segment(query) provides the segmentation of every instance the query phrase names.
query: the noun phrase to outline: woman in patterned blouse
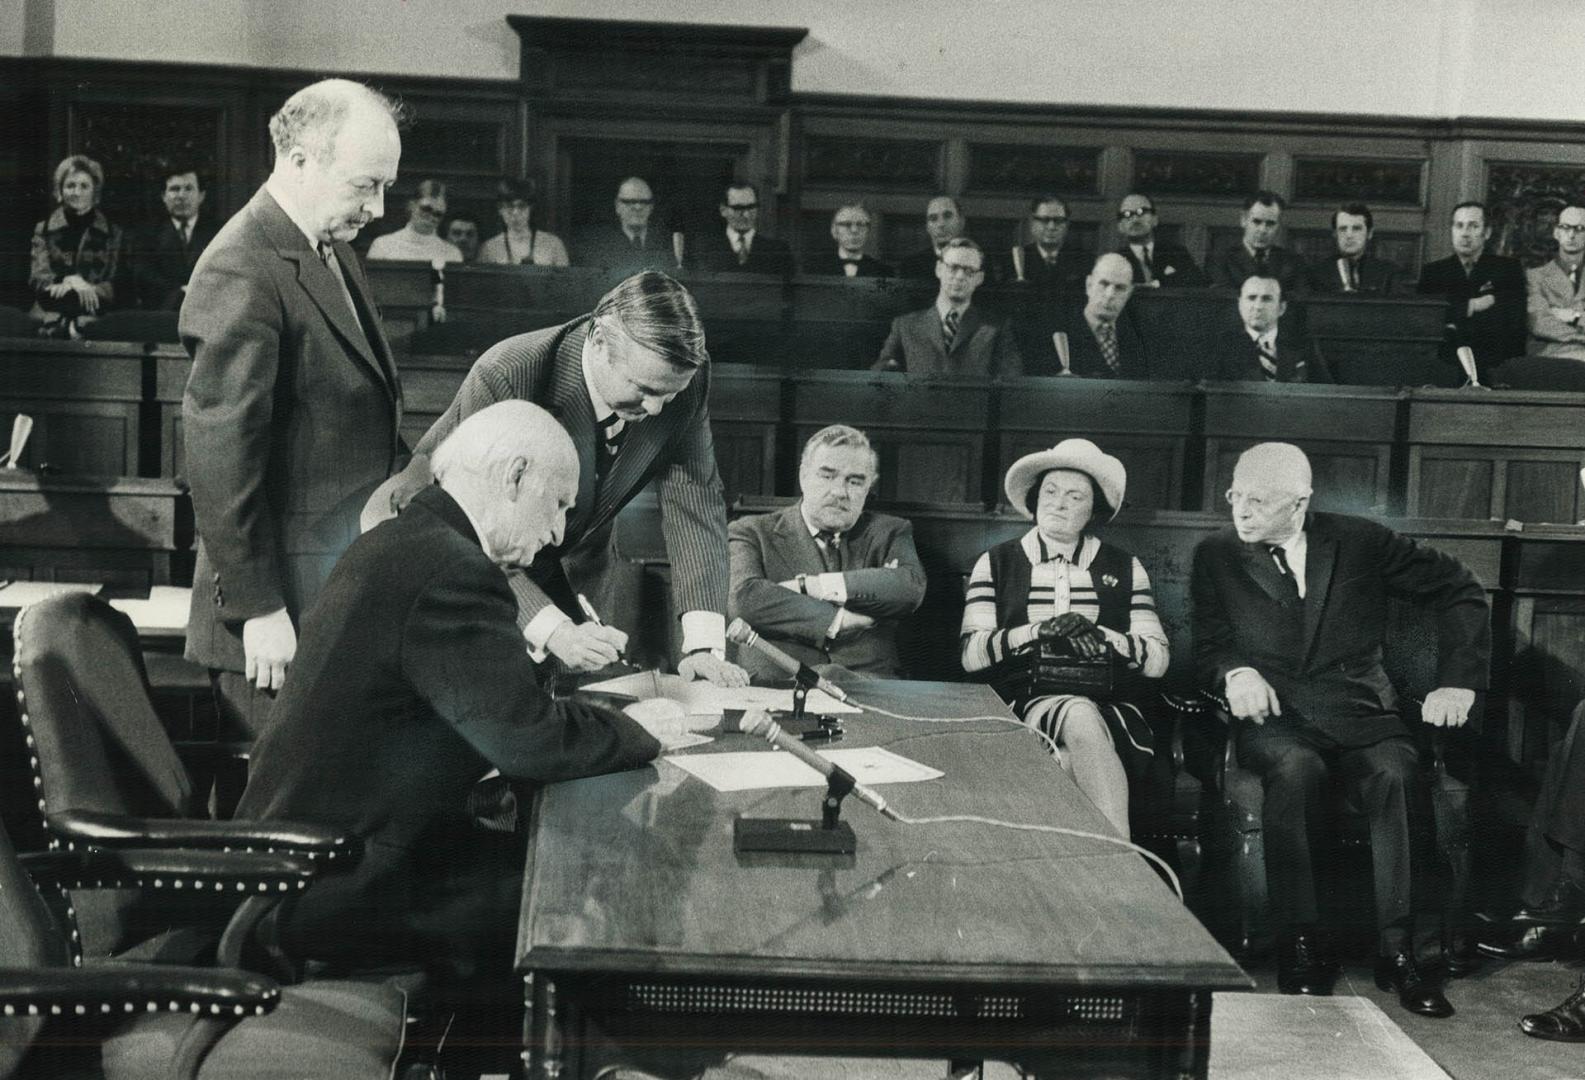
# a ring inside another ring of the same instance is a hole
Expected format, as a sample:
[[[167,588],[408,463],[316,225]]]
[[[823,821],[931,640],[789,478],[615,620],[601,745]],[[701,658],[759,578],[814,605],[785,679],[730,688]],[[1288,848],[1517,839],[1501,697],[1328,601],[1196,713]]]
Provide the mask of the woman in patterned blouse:
[[[1099,702],[1077,694],[1043,695],[1010,703],[1026,721],[1046,732],[1060,749],[1059,759],[1081,789],[1125,838],[1129,835],[1128,778],[1143,776],[1155,752],[1152,732],[1140,704],[1142,679],[1160,679],[1169,664],[1168,640],[1156,613],[1148,576],[1138,559],[1087,532],[1091,520],[1110,521],[1123,501],[1127,473],[1121,461],[1084,439],[1067,439],[1051,449],[1024,456],[1009,469],[1004,486],[1012,506],[1036,525],[1024,535],[991,548],[978,559],[969,581],[960,637],[962,666],[969,673],[988,671],[1022,646],[1036,647],[1038,639],[1065,639],[1079,657],[1098,658],[1110,650],[1125,676],[1111,699]]]
[[[54,193],[57,205],[50,215],[36,225],[32,240],[30,283],[36,301],[30,315],[40,323],[40,333],[46,336],[75,336],[75,329],[107,310],[113,304],[122,246],[122,229],[112,225],[97,208],[104,181],[103,169],[95,160],[78,154],[64,159],[54,171]]]

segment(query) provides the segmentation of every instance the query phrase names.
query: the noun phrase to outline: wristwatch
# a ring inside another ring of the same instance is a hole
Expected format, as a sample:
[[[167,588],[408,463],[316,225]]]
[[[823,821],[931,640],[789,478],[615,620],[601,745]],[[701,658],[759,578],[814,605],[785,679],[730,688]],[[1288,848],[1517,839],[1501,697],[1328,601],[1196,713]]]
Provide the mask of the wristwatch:
[[[716,659],[724,662],[726,659],[726,654],[724,648],[698,648],[689,650],[682,654],[683,659],[697,655],[707,653]]]
[[[804,573],[798,573],[796,579],[800,594],[808,595],[808,590],[807,586],[808,574]]]

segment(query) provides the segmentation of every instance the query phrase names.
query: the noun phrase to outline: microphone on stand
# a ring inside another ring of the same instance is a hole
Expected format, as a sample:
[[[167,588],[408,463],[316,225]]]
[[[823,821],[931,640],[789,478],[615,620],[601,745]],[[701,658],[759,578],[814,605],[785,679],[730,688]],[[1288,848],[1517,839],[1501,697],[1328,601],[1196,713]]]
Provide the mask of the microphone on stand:
[[[817,673],[807,665],[789,655],[777,647],[763,640],[757,632],[740,618],[735,618],[727,629],[727,637],[737,644],[753,648],[769,661],[808,688],[817,689],[838,701],[846,703],[849,699],[845,691]]]
[[[1468,346],[1461,346],[1456,351],[1457,359],[1467,378],[1470,386],[1478,388],[1482,385],[1479,381],[1473,350]]]
[[[680,271],[684,269],[685,247],[685,233],[679,230],[672,233],[672,244],[676,267]]]
[[[1011,248],[1010,254],[1015,273],[1015,281],[1026,282],[1025,271],[1024,252],[1022,246],[1016,245]]]
[[[897,815],[888,806],[884,798],[872,789],[858,783],[844,769],[812,750],[801,740],[791,736],[764,711],[756,709],[744,714],[739,728],[742,732],[753,735],[763,735],[770,744],[793,755],[828,779],[837,778],[844,785],[851,784],[851,793],[884,816],[897,821]]]
[[[1053,345],[1059,361],[1060,369],[1059,375],[1068,376],[1072,374],[1071,369],[1070,350],[1068,334],[1063,331],[1054,331],[1052,337]]]

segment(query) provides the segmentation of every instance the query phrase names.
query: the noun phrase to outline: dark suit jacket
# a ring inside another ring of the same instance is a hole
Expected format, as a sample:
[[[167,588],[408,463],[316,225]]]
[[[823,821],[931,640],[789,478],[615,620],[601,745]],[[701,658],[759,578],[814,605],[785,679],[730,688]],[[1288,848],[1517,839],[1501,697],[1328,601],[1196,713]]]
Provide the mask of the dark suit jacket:
[[[195,221],[190,240],[185,244],[168,216],[132,235],[129,254],[129,268],[137,301],[145,309],[179,310],[183,299],[182,287],[187,284],[198,259],[217,233],[208,216],[201,213]]]
[[[1223,330],[1217,335],[1214,353],[1204,377],[1209,380],[1329,383],[1333,380],[1315,343],[1295,325],[1279,323],[1277,343],[1277,375],[1274,379],[1259,362],[1257,345],[1241,325]]]
[[[895,317],[874,370],[902,369],[914,374],[944,377],[984,378],[1015,377],[1022,374],[1022,362],[1012,332],[1003,324],[986,320],[972,303],[964,312],[949,355],[945,347],[939,315],[933,303],[929,308]]]
[[[1024,259],[1024,281],[1029,289],[1041,297],[1050,299],[1083,295],[1083,283],[1094,262],[1094,257],[1076,250],[1069,244],[1060,249],[1054,265],[1048,265],[1034,243],[1022,247]],[[991,279],[999,283],[1011,283],[1018,279],[1010,251],[1003,251],[988,259]]]
[[[874,627],[827,646],[826,633],[835,618],[837,605],[783,588],[777,582],[825,572],[820,550],[804,523],[799,502],[779,511],[735,520],[728,529],[731,558],[731,615],[745,620],[770,641],[806,664],[836,663],[854,671],[901,678],[896,642],[897,623],[916,610],[924,598],[926,579],[914,545],[911,524],[900,518],[865,512],[836,546],[848,596],[846,609],[876,618]],[[754,677],[775,680],[785,675],[752,649],[739,650],[738,660]],[[893,569],[885,565],[894,559],[899,564]]]
[[[795,269],[790,249],[785,241],[759,230],[755,231],[747,262],[741,265],[728,240],[724,225],[721,229],[692,234],[688,237],[685,264],[699,270],[723,273],[753,273],[784,276],[794,273]]]
[[[844,262],[834,250],[823,251],[804,260],[801,268],[803,273],[813,275],[846,276]],[[865,253],[858,262],[857,277],[897,277],[897,270],[890,265]]]
[[[929,279],[933,281],[936,277],[935,267],[938,260],[938,254],[932,245],[921,250],[913,252],[899,260],[897,267],[899,276],[905,278]]]
[[[1098,340],[1084,316],[1082,304],[1072,302],[1059,306],[1044,327],[1039,341],[1029,341],[1022,351],[1025,375],[1058,375],[1062,371],[1051,334],[1059,330],[1068,334],[1070,366],[1073,375],[1092,378],[1150,379],[1153,373],[1153,358],[1130,310],[1126,307],[1116,323],[1121,373],[1114,373],[1103,360]]]
[[[1441,353],[1445,360],[1455,361],[1457,347],[1468,345],[1473,351],[1482,375],[1511,357],[1524,355],[1527,342],[1526,308],[1527,294],[1524,272],[1519,261],[1484,251],[1467,276],[1456,254],[1424,265],[1418,285],[1418,293],[1447,296],[1446,332]],[[1468,301],[1486,295],[1496,297],[1495,305],[1473,316],[1468,315]]]
[[[179,323],[182,340],[193,361],[183,400],[186,467],[199,541],[186,655],[213,669],[243,671],[242,622],[285,607],[295,622],[309,608],[337,558],[358,535],[360,509],[371,492],[397,466],[402,398],[394,363],[358,258],[345,242],[333,245],[348,287],[363,309],[361,323],[329,268],[267,191],[262,189],[213,239],[194,269]]]
[[[655,757],[659,744],[631,719],[602,708],[553,700],[542,690],[514,620],[514,602],[504,574],[484,554],[465,513],[445,490],[433,485],[420,492],[400,517],[380,525],[356,541],[336,568],[304,623],[291,678],[276,703],[272,727],[254,747],[248,785],[238,809],[250,818],[305,821],[345,829],[363,840],[363,855],[346,873],[327,875],[285,913],[281,929],[290,954],[346,960],[361,966],[399,959],[456,965],[501,934],[500,894],[516,895],[521,877],[492,881],[478,877],[497,835],[477,830],[465,812],[469,790],[492,766],[512,781],[549,782],[639,766]],[[507,934],[517,908],[506,904]]]
[[[618,511],[654,478],[661,477],[660,504],[664,536],[673,571],[672,587],[679,613],[694,610],[725,612],[728,588],[725,504],[714,451],[708,412],[710,369],[700,368],[688,386],[659,415],[628,426],[622,448],[600,485],[596,485],[597,428],[582,369],[582,349],[590,323],[586,316],[564,325],[514,336],[495,345],[475,363],[453,401],[418,444],[403,481],[417,488],[428,482],[428,459],[436,446],[468,416],[497,401],[513,398],[537,403],[557,416],[578,450],[580,466],[578,493],[559,547],[542,549],[530,573],[509,575],[525,622],[554,601],[578,621],[582,618],[561,570],[561,558],[588,537],[601,536]]]
[[[646,269],[675,270],[675,260],[670,229],[659,228],[653,221],[645,233],[643,247],[635,249],[620,226],[614,223],[582,228],[573,237],[569,256],[572,265],[607,268],[624,276]]]
[[[1487,685],[1490,647],[1489,614],[1483,587],[1459,561],[1370,521],[1346,515],[1314,513],[1307,518],[1308,544],[1305,598],[1296,641],[1288,631],[1294,624],[1287,612],[1286,585],[1263,545],[1243,544],[1230,526],[1202,540],[1195,550],[1191,578],[1191,605],[1196,669],[1203,684],[1221,693],[1229,670],[1253,666],[1277,692],[1283,716],[1266,719],[1267,727],[1309,722],[1345,745],[1365,745],[1404,731],[1395,692],[1381,665],[1389,595],[1417,602],[1435,610],[1439,636],[1437,685],[1480,690]]]
[[[1208,285],[1210,281],[1188,250],[1180,245],[1158,241],[1154,241],[1152,254],[1153,278],[1166,287],[1191,287]],[[1135,284],[1142,283],[1145,279],[1142,263],[1128,244],[1124,243],[1116,251],[1127,258],[1134,272]]]
[[[1368,251],[1360,259],[1357,268],[1359,283],[1353,295],[1391,296],[1402,294],[1401,269],[1388,261],[1376,257]],[[1314,293],[1331,294],[1346,294],[1339,264],[1344,260],[1338,255],[1310,266],[1309,287]]]
[[[1258,272],[1254,259],[1240,242],[1209,259],[1206,268],[1212,283],[1239,289],[1248,277]],[[1282,286],[1284,300],[1290,300],[1304,292],[1308,284],[1307,264],[1297,254],[1279,246],[1274,246],[1268,250],[1268,268],[1265,274],[1276,278]]]

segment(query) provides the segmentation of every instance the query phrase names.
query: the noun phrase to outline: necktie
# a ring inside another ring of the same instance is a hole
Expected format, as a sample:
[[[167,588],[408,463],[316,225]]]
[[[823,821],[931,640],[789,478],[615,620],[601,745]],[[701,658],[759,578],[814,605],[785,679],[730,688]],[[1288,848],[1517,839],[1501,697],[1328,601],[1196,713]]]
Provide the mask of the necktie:
[[[1096,323],[1096,335],[1102,356],[1109,369],[1115,374],[1119,374],[1121,370],[1119,347],[1114,323],[1106,321]]]
[[[739,265],[746,265],[749,259],[750,250],[747,234],[740,232],[734,232],[733,239]]]
[[[1256,341],[1257,353],[1257,360],[1266,374],[1268,380],[1276,380],[1278,373],[1278,369],[1275,340],[1261,339]]]
[[[617,414],[613,413],[598,422],[601,436],[601,444],[597,455],[596,468],[597,480],[604,477],[620,450],[626,434],[626,424]]]
[[[832,572],[840,570],[839,534],[829,530],[820,530],[816,536],[817,546],[820,550],[822,561],[825,571]]]
[[[1154,280],[1152,252],[1149,244],[1138,249],[1138,255],[1142,273],[1142,281],[1147,284]]]
[[[630,246],[633,250],[638,251],[643,249],[643,233],[634,233],[629,235]]]
[[[1581,275],[1581,268],[1584,264],[1574,266],[1570,274],[1570,278],[1572,286],[1572,290],[1577,294],[1579,290]]]
[[[1292,601],[1297,601],[1301,599],[1296,578],[1287,560],[1285,549],[1279,545],[1266,545],[1267,549],[1273,560],[1287,588],[1287,600]]]
[[[190,220],[180,222],[178,229],[181,236],[184,248],[190,244],[192,224]]]
[[[943,338],[946,349],[950,351],[954,343],[958,329],[961,317],[958,311],[954,309],[948,311],[942,321]]]
[[[362,321],[357,304],[354,300],[333,248],[330,244],[320,242],[318,246],[318,256],[339,285],[344,298],[356,321],[362,330]]]
[[[1357,292],[1359,288],[1359,275],[1358,264],[1356,260],[1351,259],[1347,261],[1348,291],[1353,292]]]
[[[844,274],[848,277],[855,277],[858,275],[860,266],[860,259],[840,256]]]
[[[1268,271],[1269,259],[1267,249],[1261,249],[1255,253],[1255,264],[1256,268],[1260,273],[1264,274]]]

